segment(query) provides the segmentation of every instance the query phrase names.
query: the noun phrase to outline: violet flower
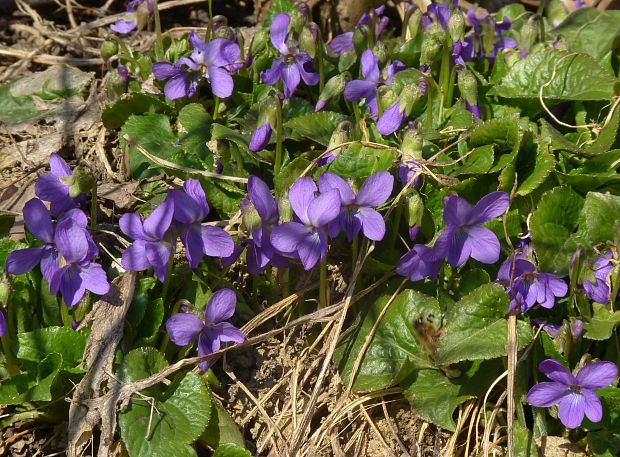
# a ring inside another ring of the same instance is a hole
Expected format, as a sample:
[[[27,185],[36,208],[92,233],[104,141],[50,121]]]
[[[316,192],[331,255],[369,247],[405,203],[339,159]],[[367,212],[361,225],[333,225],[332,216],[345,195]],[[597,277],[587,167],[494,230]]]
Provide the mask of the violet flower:
[[[169,196],[159,205],[155,209],[143,222],[137,213],[128,213],[122,216],[119,223],[122,232],[134,239],[134,243],[123,252],[121,262],[124,269],[131,271],[142,271],[152,268],[160,282],[164,283],[167,273],[169,260],[175,246],[176,235],[170,230],[174,212],[174,202]]]
[[[311,269],[316,263],[324,258],[327,252],[327,236],[323,228],[340,214],[340,195],[336,188],[316,196],[317,187],[310,177],[302,177],[295,182],[289,192],[289,198],[293,211],[300,222],[287,222],[273,229],[270,240],[273,246],[282,253],[289,254],[297,254],[306,270]]]
[[[65,183],[70,180],[73,174],[67,163],[56,153],[50,154],[50,172],[42,175],[37,180],[35,186],[35,193],[38,198],[44,201],[50,202],[50,211],[53,216],[58,216],[63,212],[76,207],[85,202],[85,195],[81,194],[74,198],[70,197],[70,185]]]
[[[467,11],[466,17],[473,29],[473,33],[466,38],[466,42],[468,46],[467,54],[469,58],[465,58],[465,60],[471,60],[475,57],[485,57],[492,61],[502,49],[515,49],[518,43],[513,38],[500,35],[511,28],[511,23],[509,18],[505,16],[501,22],[497,22],[496,18],[490,15],[485,11],[477,11],[472,8]]]
[[[199,84],[204,78],[209,82],[213,95],[222,98],[227,98],[232,94],[234,85],[230,72],[237,71],[236,63],[240,57],[240,50],[238,44],[223,38],[217,38],[206,43],[200,39],[195,32],[191,32],[188,38],[194,50],[190,57],[183,57],[174,64],[167,62],[157,62],[153,64],[152,69],[155,78],[162,81],[166,80],[164,91],[166,97],[172,100],[184,97],[192,97],[196,92]]]
[[[611,250],[609,250],[599,257],[593,262],[590,274],[585,277],[583,281],[583,289],[590,300],[603,304],[608,304],[610,301],[610,281],[609,277],[613,267],[613,256]]]
[[[312,72],[313,61],[307,52],[300,52],[297,48],[297,44],[293,42],[289,39],[288,28],[291,19],[289,15],[285,13],[279,13],[273,19],[270,30],[270,38],[272,45],[280,52],[280,57],[276,58],[273,63],[271,68],[261,73],[261,78],[264,84],[270,85],[274,85],[280,80],[282,80],[285,99],[291,98],[302,78],[307,85],[312,86],[318,84],[320,78],[318,73]]]
[[[552,382],[541,382],[530,389],[527,395],[528,402],[535,407],[549,407],[559,404],[558,411],[558,417],[565,427],[573,429],[581,424],[585,415],[590,421],[595,422],[601,421],[603,413],[600,400],[594,391],[611,385],[618,375],[618,368],[614,363],[605,361],[591,363],[580,369],[576,376],[556,360],[548,359],[540,363],[539,370],[552,380]]]
[[[219,351],[224,342],[244,343],[245,338],[242,332],[231,324],[225,321],[233,316],[236,306],[236,295],[231,289],[221,289],[213,294],[209,300],[204,311],[203,319],[191,313],[178,313],[170,317],[165,324],[172,342],[179,346],[187,346],[197,339],[198,345],[198,356],[204,356]],[[197,363],[202,371],[206,371],[209,366],[209,360]]]
[[[53,274],[58,268],[59,261],[54,238],[56,230],[49,211],[40,199],[33,198],[26,203],[23,209],[24,222],[28,229],[43,245],[39,247],[22,249],[13,251],[6,258],[6,272],[15,275],[23,274],[33,269],[36,265],[40,264],[42,275],[49,284]],[[64,213],[58,222],[71,218],[81,229],[87,229],[87,217],[80,209],[73,209]]]
[[[266,148],[271,138],[272,132],[273,130],[269,121],[267,119],[263,124],[257,127],[254,131],[249,144],[248,149],[251,152],[255,153],[262,150]]]
[[[174,189],[169,192],[174,202],[174,217],[182,226],[180,237],[186,249],[186,254],[190,268],[196,268],[204,255],[215,257],[228,257],[233,253],[234,243],[231,236],[222,228],[213,226],[202,226],[201,222],[206,218],[210,211],[204,191],[199,181],[195,179],[187,179],[184,184],[184,192]]]
[[[370,29],[374,34],[375,41],[379,40],[387,28],[389,21],[389,19],[383,15],[385,8],[385,4],[376,8],[370,13],[364,13],[355,26],[355,30],[364,25],[371,28],[374,21],[375,27]],[[354,32],[346,32],[334,37],[328,46],[335,54],[340,55],[354,49],[353,38]]]
[[[110,29],[116,33],[125,35],[137,28],[138,24],[137,18],[135,16],[139,6],[145,1],[143,0],[132,0],[128,2],[125,15],[131,18],[128,20],[120,20],[111,25]],[[147,11],[149,16],[153,15],[154,10],[154,6],[152,0],[147,0]]]
[[[6,334],[7,327],[6,322],[5,312],[4,310],[0,310],[0,337],[4,337]]]
[[[405,162],[401,162],[397,167],[397,173],[400,181],[403,186],[408,186],[412,188],[419,183],[421,176],[421,168],[419,163],[412,160],[410,160]]]
[[[421,21],[424,32],[430,27],[432,23],[437,22],[444,30],[448,30],[448,23],[451,14],[450,7],[447,3],[430,3],[427,8],[427,14],[422,17]]]
[[[54,241],[59,257],[59,267],[53,273],[49,282],[49,291],[53,294],[60,292],[66,305],[70,307],[78,303],[82,298],[87,290],[98,295],[105,295],[109,290],[110,286],[103,268],[98,264],[92,261],[98,254],[98,250],[86,228],[79,222],[72,218],[65,218],[58,222],[54,236]]]
[[[337,236],[341,229],[345,232],[348,240],[352,241],[361,230],[366,238],[375,241],[381,241],[385,234],[385,223],[382,217],[374,208],[386,202],[392,192],[394,179],[389,172],[378,172],[371,175],[367,178],[356,195],[348,183],[338,176],[330,172],[326,172],[319,177],[319,189],[322,194],[334,189],[338,191],[341,199],[341,208],[339,216],[328,224],[329,233],[331,237]]]
[[[402,125],[407,117],[405,110],[405,106],[398,101],[384,111],[384,112],[377,122],[376,125],[378,132],[384,135],[389,135],[400,129]]]
[[[512,255],[503,263],[498,272],[498,281],[508,287],[511,300],[510,311],[520,310],[522,312],[526,312],[538,303],[541,307],[549,309],[554,306],[556,297],[564,297],[568,291],[568,287],[566,283],[555,275],[551,273],[538,273],[534,264],[522,258],[516,258]]]
[[[435,243],[433,250],[437,257],[447,257],[448,261],[453,268],[459,267],[470,257],[487,264],[495,263],[499,259],[500,245],[496,235],[490,230],[481,225],[501,215],[509,208],[509,195],[504,192],[492,192],[479,200],[474,208],[466,200],[456,195],[444,198],[444,222],[447,226],[441,233]]]
[[[421,244],[415,244],[412,249],[400,258],[397,264],[396,271],[399,275],[407,277],[412,281],[418,281],[430,276],[434,280],[437,276],[443,262],[443,258],[438,258],[433,254],[432,249],[425,245]]]
[[[363,98],[365,99],[364,104],[369,108],[371,115],[378,115],[378,110],[376,95],[377,87],[382,84],[392,86],[394,75],[405,68],[404,64],[399,61],[395,61],[386,67],[386,78],[382,79],[379,67],[379,59],[373,54],[372,50],[368,49],[361,54],[361,66],[363,79],[349,81],[346,86],[344,92],[344,98],[349,101],[358,101]]]

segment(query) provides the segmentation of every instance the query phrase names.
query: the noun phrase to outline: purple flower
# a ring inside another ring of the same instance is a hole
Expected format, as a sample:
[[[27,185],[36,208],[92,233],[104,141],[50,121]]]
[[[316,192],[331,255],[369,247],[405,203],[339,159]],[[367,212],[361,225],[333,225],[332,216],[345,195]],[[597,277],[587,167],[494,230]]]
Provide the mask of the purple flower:
[[[433,250],[436,256],[447,257],[448,261],[453,268],[459,267],[470,257],[487,264],[495,263],[499,259],[500,249],[499,241],[494,232],[480,225],[501,215],[509,208],[509,195],[504,192],[493,192],[480,199],[474,208],[464,199],[456,195],[444,198],[444,222],[447,226],[441,233],[435,243]]]
[[[556,297],[561,297],[567,294],[568,288],[567,284],[562,280],[553,274],[549,273],[536,273],[534,264],[522,258],[515,258],[511,256],[502,265],[498,273],[498,281],[503,284],[509,286],[509,294],[511,298],[511,310],[519,310],[522,312],[526,312],[532,308],[537,303],[544,308],[550,309],[554,306]]]
[[[401,275],[407,277],[412,281],[418,281],[430,276],[431,278],[436,279],[438,273],[444,259],[438,258],[433,254],[432,249],[425,245],[421,244],[416,244],[412,249],[400,258],[397,264],[396,272]]]
[[[374,34],[375,41],[379,40],[384,32],[387,28],[389,21],[389,19],[383,15],[385,8],[385,4],[375,9],[369,14],[364,12],[354,28],[357,29],[364,25],[370,28],[370,29]],[[335,54],[340,55],[346,52],[354,50],[353,38],[354,32],[345,32],[333,38],[329,45],[329,47]],[[373,22],[375,24],[373,29],[372,26]]]
[[[6,319],[4,310],[0,310],[0,337],[2,337],[6,335],[6,330],[7,328],[6,323]]]
[[[227,39],[217,38],[206,43],[200,39],[195,32],[191,32],[188,38],[194,50],[189,58],[183,57],[174,64],[167,62],[154,62],[152,69],[156,80],[166,80],[164,91],[166,97],[172,100],[184,97],[192,97],[196,92],[198,85],[202,79],[206,79],[210,84],[212,92],[216,97],[227,98],[232,94],[234,85],[230,72],[237,71],[236,63],[240,57],[240,50],[237,44]]]
[[[401,107],[401,102],[396,102],[390,107],[384,111],[384,112],[377,122],[376,126],[378,131],[383,135],[389,135],[400,129],[407,116],[404,105]]]
[[[280,52],[281,56],[275,59],[270,69],[261,73],[261,78],[264,84],[273,85],[282,80],[285,98],[290,98],[302,79],[307,85],[313,86],[319,83],[319,74],[312,71],[313,60],[306,52],[301,52],[296,48],[296,44],[289,41],[288,27],[290,22],[290,16],[285,13],[279,13],[274,18],[270,30],[270,36],[271,42],[276,49]]]
[[[36,265],[40,264],[43,276],[49,284],[54,273],[58,268],[59,261],[55,243],[55,229],[50,213],[41,200],[34,198],[25,203],[23,211],[25,225],[34,236],[44,244],[39,247],[22,249],[13,251],[8,255],[6,262],[6,271],[11,274],[18,275],[23,274],[33,269]],[[71,219],[82,229],[87,229],[87,217],[81,210],[73,209],[64,213],[60,220]]]
[[[418,162],[414,161],[408,161],[399,164],[397,168],[398,177],[402,185],[405,186],[413,179],[413,180],[409,185],[410,188],[412,188],[419,182],[421,175],[421,168]]]
[[[609,288],[610,281],[609,277],[613,266],[613,255],[610,249],[593,262],[590,274],[585,276],[583,283],[583,287],[588,298],[593,301],[603,304],[608,304],[610,300],[610,286]]]
[[[214,293],[209,300],[205,309],[203,319],[191,313],[178,313],[170,317],[165,324],[172,342],[179,346],[187,346],[197,339],[198,343],[198,356],[202,356],[216,352],[220,350],[222,343],[229,342],[240,343],[244,342],[245,338],[242,332],[231,324],[225,321],[231,318],[235,311],[236,305],[236,295],[231,289],[223,289]],[[206,360],[198,364],[202,371],[206,371],[210,363]]]
[[[135,13],[140,5],[145,1],[143,0],[131,0],[128,4],[126,10],[126,16],[134,16],[129,20],[120,20],[111,25],[110,29],[117,33],[122,34],[127,34],[134,30],[139,25],[135,17]],[[152,0],[147,0],[147,11],[150,17],[153,13],[154,9]]]
[[[362,53],[361,60],[362,73],[363,79],[349,81],[346,86],[344,92],[345,99],[349,101],[357,101],[363,98],[365,99],[365,105],[369,108],[371,115],[378,115],[378,109],[376,97],[377,87],[381,84],[392,86],[394,75],[406,67],[399,61],[395,61],[386,67],[386,76],[385,80],[382,79],[379,67],[379,59],[373,54],[372,50],[368,49]]]
[[[446,30],[448,29],[448,22],[451,14],[450,9],[448,3],[431,3],[427,9],[427,15],[422,17],[422,25],[425,32],[430,26],[434,22],[438,22],[443,29]]]
[[[268,144],[270,140],[272,133],[272,128],[268,120],[263,123],[263,124],[254,130],[250,143],[248,148],[250,152],[254,153],[263,150]]]
[[[327,252],[327,236],[323,227],[336,218],[340,212],[340,194],[335,188],[316,197],[317,187],[310,177],[302,177],[295,182],[289,192],[289,198],[293,211],[300,222],[288,222],[274,228],[271,235],[271,243],[279,251],[286,254],[297,254],[306,270],[311,269],[316,263],[324,258]]]
[[[176,189],[170,191],[170,195],[174,201],[174,217],[182,226],[180,237],[186,249],[186,254],[190,268],[196,268],[204,255],[215,257],[228,257],[233,253],[234,243],[231,236],[222,228],[213,226],[202,226],[201,222],[206,218],[210,211],[205,194],[199,181],[195,179],[187,179],[183,187],[185,192]]]
[[[552,382],[541,382],[530,389],[527,395],[528,402],[534,407],[550,407],[559,403],[558,414],[560,420],[565,427],[573,429],[579,426],[583,420],[584,414],[591,422],[599,422],[602,418],[602,405],[594,390],[604,388],[612,384],[618,375],[618,369],[614,363],[605,361],[592,363],[581,368],[575,377],[567,368],[554,359],[547,359],[540,363],[539,370],[552,380]]]
[[[59,257],[59,267],[53,273],[49,282],[50,293],[55,294],[60,292],[64,301],[67,306],[73,306],[81,300],[87,290],[100,295],[106,294],[109,290],[110,286],[103,268],[98,264],[91,261],[98,255],[98,250],[86,228],[79,222],[72,218],[65,218],[58,222],[54,236],[54,241]]]
[[[374,208],[386,202],[392,191],[394,179],[389,172],[377,172],[367,178],[356,195],[347,182],[338,176],[329,172],[326,172],[319,177],[319,190],[324,194],[334,189],[338,191],[341,199],[341,208],[339,216],[328,224],[329,233],[331,237],[336,237],[342,228],[350,242],[362,230],[364,236],[373,241],[381,241],[385,234],[385,223],[382,217]]]
[[[85,196],[82,194],[74,198],[70,197],[70,185],[65,183],[69,181],[73,175],[71,170],[65,161],[58,155],[53,152],[50,156],[50,173],[43,174],[37,180],[35,186],[35,193],[40,200],[50,202],[50,211],[52,215],[57,216],[61,213],[77,206],[85,201]]]
[[[122,216],[119,222],[122,232],[134,239],[134,243],[123,252],[121,263],[126,270],[133,271],[142,271],[152,268],[160,282],[165,282],[170,257],[173,252],[176,237],[170,229],[174,211],[174,202],[169,196],[142,222],[139,215],[135,213],[128,213]]]
[[[515,49],[518,43],[513,38],[501,36],[501,33],[505,32],[510,29],[511,23],[508,17],[504,17],[501,22],[497,22],[496,18],[490,15],[485,11],[480,11],[480,16],[474,8],[467,10],[467,19],[473,29],[473,34],[469,35],[466,40],[468,46],[466,60],[471,60],[475,57],[487,57],[492,62],[499,52],[504,49]],[[489,36],[493,36],[495,40],[489,40]]]

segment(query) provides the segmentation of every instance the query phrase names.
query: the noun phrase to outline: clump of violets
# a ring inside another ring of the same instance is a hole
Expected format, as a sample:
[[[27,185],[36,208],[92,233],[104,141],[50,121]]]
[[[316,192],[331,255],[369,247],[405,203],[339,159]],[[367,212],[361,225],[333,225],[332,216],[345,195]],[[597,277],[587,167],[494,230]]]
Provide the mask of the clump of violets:
[[[467,20],[473,29],[473,32],[466,39],[467,46],[466,47],[465,60],[471,60],[474,58],[481,58],[485,57],[491,61],[504,49],[517,49],[517,44],[516,40],[502,34],[510,29],[512,24],[508,17],[503,17],[502,21],[497,21],[496,17],[483,10],[477,10],[473,8],[467,11]]]
[[[237,71],[240,57],[240,50],[237,43],[223,38],[216,38],[206,43],[194,32],[189,33],[189,40],[193,50],[190,57],[183,57],[174,64],[167,62],[155,62],[152,69],[155,79],[166,82],[164,92],[167,98],[172,100],[181,98],[194,96],[201,81],[205,80],[209,83],[213,95],[222,98],[227,98],[232,94],[234,86],[231,74]]]
[[[583,284],[583,289],[590,300],[603,304],[608,304],[610,301],[610,295],[611,291],[610,286],[610,275],[616,261],[611,250],[610,249],[594,260],[591,267],[584,277]]]
[[[139,24],[139,9],[144,7],[145,0],[130,0],[127,5],[125,15],[129,18],[120,20],[111,25],[110,29],[116,33],[124,35],[128,34],[137,28]],[[153,0],[146,0],[146,11],[148,17],[152,16],[154,11]]]
[[[50,211],[52,215],[56,217],[63,212],[76,207],[84,203],[86,199],[85,195],[81,193],[74,197],[71,196],[71,185],[73,178],[73,173],[67,163],[56,153],[50,154],[50,172],[42,175],[38,178],[35,184],[35,193],[38,198],[42,200],[50,203]]]
[[[330,222],[328,226],[330,236],[335,238],[342,229],[350,242],[361,230],[365,237],[374,241],[381,241],[385,234],[386,227],[382,216],[377,212],[375,208],[385,203],[392,192],[394,180],[393,176],[387,172],[377,172],[367,178],[356,195],[348,183],[338,176],[330,172],[326,172],[320,176],[318,184],[322,194],[334,189],[338,191],[341,199],[341,209],[338,217]]]
[[[197,340],[198,346],[198,356],[204,356],[219,351],[223,343],[229,342],[238,343],[243,343],[246,339],[241,331],[227,321],[233,316],[236,306],[236,295],[231,289],[222,289],[212,294],[207,304],[202,318],[192,313],[177,313],[170,317],[165,324],[172,342],[179,346],[187,346]],[[206,371],[209,366],[209,360],[204,360],[198,364],[202,371]]]
[[[337,189],[333,189],[316,196],[318,190],[316,184],[308,177],[302,177],[295,182],[288,193],[291,206],[297,218],[296,221],[284,223],[273,229],[270,240],[273,246],[284,255],[291,256],[297,256],[301,261],[304,269],[309,270],[325,257],[327,253],[327,239],[326,226],[340,215],[340,195]]]
[[[366,31],[372,34],[372,40],[376,41],[380,39],[386,30],[389,22],[389,18],[383,15],[385,8],[385,4],[376,8],[369,13],[364,13],[355,26],[355,30],[359,30],[363,27]],[[354,32],[346,32],[334,37],[328,46],[335,54],[339,55],[354,50],[354,44],[353,40],[354,36]]]
[[[312,71],[313,64],[313,60],[307,52],[303,52],[299,50],[297,43],[289,32],[289,25],[291,21],[291,17],[286,13],[279,13],[273,19],[270,29],[270,40],[275,49],[280,53],[280,57],[276,58],[273,62],[271,68],[261,73],[261,78],[264,84],[270,85],[274,85],[281,80],[283,85],[284,98],[291,98],[302,79],[309,86],[313,86],[319,83],[319,74]]]
[[[539,304],[542,308],[550,309],[554,306],[556,298],[565,296],[568,291],[568,287],[566,283],[555,275],[551,273],[540,273],[536,271],[536,266],[531,262],[517,255],[509,257],[503,264],[498,272],[498,281],[505,286],[511,301],[509,312],[528,312],[534,305]]]
[[[556,360],[548,359],[540,363],[539,370],[552,381],[539,383],[530,389],[527,395],[528,401],[532,406],[546,408],[558,405],[558,417],[564,426],[571,429],[577,428],[583,421],[584,416],[593,422],[600,422],[603,414],[602,405],[600,400],[594,391],[607,387],[615,382],[618,375],[618,368],[614,363],[605,361],[591,363],[580,369],[575,377],[569,370]]]

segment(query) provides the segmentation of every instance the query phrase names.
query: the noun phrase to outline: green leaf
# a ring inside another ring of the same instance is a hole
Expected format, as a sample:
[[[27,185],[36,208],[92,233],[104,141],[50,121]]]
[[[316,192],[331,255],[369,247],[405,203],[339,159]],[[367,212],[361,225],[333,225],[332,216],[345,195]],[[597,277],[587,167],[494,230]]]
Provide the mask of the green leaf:
[[[589,432],[587,435],[587,441],[590,449],[593,454],[598,457],[617,457],[620,453],[620,437],[617,432],[612,432],[604,430],[594,432]]]
[[[15,213],[9,213],[4,211],[0,211],[0,238],[6,237],[8,236],[13,225],[15,221]]]
[[[440,308],[437,299],[413,290],[405,290],[400,293],[390,305],[378,326],[376,332],[365,353],[353,384],[353,390],[358,392],[378,390],[393,385],[409,373],[401,373],[406,363],[409,369],[433,367],[433,365],[428,352],[418,339],[414,331],[413,322],[420,317],[440,316]],[[386,291],[377,298],[369,298],[370,307],[356,333],[351,332],[339,346],[339,369],[346,385],[349,381],[352,368],[365,341],[383,308],[389,301],[398,284],[394,282],[388,286]]]
[[[478,125],[472,132],[469,138],[469,144],[471,148],[491,145],[495,145],[499,153],[495,157],[495,163],[488,172],[493,173],[501,170],[514,159],[519,149],[520,140],[519,129],[519,115],[513,115],[508,117],[489,120]]]
[[[598,60],[600,60],[608,53],[618,47],[618,37],[620,37],[620,29],[618,25],[620,22],[620,11],[607,11],[601,12],[594,8],[585,8],[576,10],[571,14],[560,24],[555,28],[550,31],[551,36],[556,37],[563,37],[570,46],[571,51],[579,52],[589,54]]]
[[[307,138],[320,144],[326,147],[328,146],[332,133],[338,126],[342,122],[350,118],[342,114],[328,111],[320,111],[322,112],[308,114],[291,119],[284,123],[284,127],[289,128],[295,133],[302,137]]]
[[[11,239],[5,238],[0,238],[0,275],[4,274],[4,271],[7,255],[14,250],[28,247],[23,244]]]
[[[122,127],[131,115],[139,115],[147,113],[160,113],[166,110],[167,105],[157,97],[151,94],[140,92],[132,92],[124,95],[113,103],[106,106],[102,111],[102,122],[106,128],[114,129]]]
[[[307,159],[303,157],[298,157],[282,168],[279,174],[274,179],[275,191],[278,196],[282,195],[289,190],[292,185],[309,166],[312,163]]]
[[[146,114],[142,115],[131,115],[127,121],[123,126],[119,135],[121,148],[125,147],[124,135],[128,135],[132,142],[140,145],[150,153],[160,158],[170,160],[176,147],[174,143],[176,138],[172,131],[168,117],[162,114]],[[133,179],[139,179],[151,177],[159,173],[157,166],[137,150],[134,146],[130,146],[129,151],[129,159],[131,172]]]
[[[119,414],[119,425],[121,432],[121,436],[127,448],[130,457],[168,457],[172,455],[182,457],[196,456],[195,450],[190,446],[200,435],[208,424],[211,407],[211,402],[209,394],[200,377],[190,372],[172,384],[161,397],[154,398],[154,408],[146,401],[133,398],[129,407]],[[151,416],[150,439],[147,439],[148,426]]]
[[[144,316],[137,329],[136,336],[136,345],[144,345],[153,344],[155,338],[156,338],[162,324],[164,316],[164,308],[162,298],[158,297],[159,298],[149,300],[146,305]]]
[[[48,401],[52,400],[52,395],[50,391],[61,369],[63,362],[62,355],[55,353],[51,353],[40,362],[37,366],[36,371],[28,371],[10,378],[4,379],[0,385],[0,404],[7,405],[16,405],[28,402],[41,401]]]
[[[494,145],[491,144],[475,148],[473,150],[463,162],[461,166],[455,168],[454,172],[451,173],[451,176],[456,176],[470,174],[482,174],[487,173],[494,163]]]
[[[17,349],[17,355],[18,359],[31,362],[40,363],[51,353],[56,353],[62,356],[62,370],[81,372],[82,370],[78,366],[81,362],[85,347],[87,338],[86,334],[64,327],[48,327],[28,332],[18,334]]]
[[[212,179],[201,179],[208,202],[215,208],[222,217],[234,215],[239,209],[239,205],[241,201],[245,196],[246,193],[233,184],[225,181]]]
[[[571,256],[580,245],[588,244],[582,235],[575,232],[580,222],[584,199],[571,189],[567,187],[558,187],[543,194],[537,208],[532,215],[530,225],[534,249],[538,257],[540,271],[552,272],[564,277],[568,272],[568,268]]]
[[[243,449],[245,446],[245,441],[235,421],[225,409],[217,403],[213,403],[211,414],[208,425],[200,438],[201,442],[215,449],[217,449],[225,443],[229,443]]]
[[[583,323],[584,337],[593,340],[606,340],[611,338],[614,328],[620,324],[620,311],[611,311],[607,306],[599,304],[593,304],[593,314],[589,322]]]
[[[155,348],[151,347],[142,347],[130,351],[125,357],[118,372],[118,376],[121,381],[125,383],[134,382],[138,380],[144,379],[160,371],[168,366],[168,364],[162,353]],[[143,393],[147,395],[154,395],[160,391],[161,384],[144,390]]]
[[[586,196],[584,207],[585,220],[590,240],[595,243],[610,241],[614,241],[614,226],[616,221],[620,220],[620,196],[613,195],[594,192],[589,192]]]
[[[387,171],[397,157],[397,152],[389,149],[377,149],[359,145],[360,144],[352,144],[343,153],[339,154],[333,162],[329,166],[328,170],[333,173],[338,175],[345,179],[355,177],[366,177],[378,171]]]
[[[507,322],[505,317],[508,310],[509,300],[504,288],[497,284],[492,283],[483,285],[464,297],[448,309],[444,317],[444,329],[445,335],[438,342],[436,360],[437,364],[446,365],[455,363],[465,360],[484,360],[506,355],[507,337]],[[530,327],[527,323],[519,321],[518,330],[520,348],[528,343],[532,336]]]
[[[229,444],[224,444],[218,447],[212,457],[251,457],[252,454],[248,451],[235,445],[236,444],[227,443]]]
[[[605,121],[604,127],[602,128],[593,142],[585,147],[588,154],[593,155],[598,155],[607,152],[614,144],[616,140],[620,124],[620,105],[614,105],[614,111],[609,119],[608,123]]]
[[[585,54],[578,54],[559,50],[546,48],[528,55],[525,59],[517,61],[499,85],[495,87],[496,93],[502,97],[509,98],[538,98],[540,89],[543,88],[543,98],[547,100],[609,100],[614,94],[614,87],[619,81],[612,76],[593,58]]]
[[[36,118],[38,114],[35,104],[31,96],[20,96],[16,97],[11,94],[10,85],[8,84],[0,87],[0,122],[10,124],[21,122]]]
[[[553,126],[544,119],[540,119],[541,129],[541,138],[550,143],[554,150],[562,150],[571,152],[577,155],[588,155],[587,152],[575,144],[567,138]]]
[[[555,168],[556,161],[554,155],[550,152],[550,148],[548,143],[540,141],[537,146],[535,157],[533,161],[529,160],[522,166],[517,165],[519,171],[518,175],[520,182],[517,189],[516,194],[522,196],[527,195],[539,187],[544,182],[547,177]]]

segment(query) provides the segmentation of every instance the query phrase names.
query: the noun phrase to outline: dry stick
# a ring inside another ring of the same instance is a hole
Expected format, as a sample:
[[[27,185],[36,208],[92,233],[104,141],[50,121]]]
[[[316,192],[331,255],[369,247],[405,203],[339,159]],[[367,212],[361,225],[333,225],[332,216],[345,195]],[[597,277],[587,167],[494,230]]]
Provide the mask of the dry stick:
[[[400,438],[398,429],[396,425],[393,421],[389,414],[385,401],[383,397],[381,397],[381,404],[385,419],[394,437],[402,452],[401,456],[402,455],[406,457],[411,457],[404,444]]]
[[[362,414],[372,430],[378,438],[382,445],[389,453],[393,457],[397,457],[396,455],[386,442],[385,439],[380,431],[372,420],[368,414],[366,410],[362,405],[360,408]]]
[[[514,425],[515,403],[514,392],[515,376],[517,361],[517,321],[516,314],[513,313],[508,316],[508,345],[507,349],[508,365],[507,393],[508,397],[507,401],[508,411],[507,425],[508,441],[508,457],[514,457]]]
[[[491,424],[493,424],[503,402],[506,398],[507,394],[505,390],[500,396],[497,401],[495,405],[491,415],[490,422],[485,425],[483,439],[484,453],[484,457],[488,457],[488,453],[490,449],[489,446],[489,439],[491,432]],[[486,408],[485,410],[485,417],[486,415]]]
[[[6,70],[0,77],[0,81],[6,81],[14,74],[24,68],[34,59],[36,55],[43,51],[46,47],[50,45],[53,41],[52,39],[47,39],[45,42],[21,59],[9,66]]]
[[[217,173],[194,169],[189,167],[182,166],[158,157],[150,153],[143,147],[132,140],[128,135],[124,135],[123,137],[127,143],[135,147],[143,155],[156,164],[162,167],[190,174],[205,176],[205,177],[227,181],[242,183],[246,184],[249,180],[246,178],[242,178],[223,175]]]
[[[476,435],[475,440],[477,444],[478,432],[477,434],[476,420],[479,415],[480,411],[480,400],[479,397],[476,401],[474,411],[471,417],[467,435],[466,443],[465,456],[467,457],[469,454],[469,450],[472,430],[476,429]]]
[[[86,66],[99,65],[103,64],[103,60],[100,58],[81,58],[57,56],[46,54],[31,56],[32,52],[24,51],[0,45],[0,55],[22,59],[29,59],[36,63],[47,65],[66,64],[76,66]]]

